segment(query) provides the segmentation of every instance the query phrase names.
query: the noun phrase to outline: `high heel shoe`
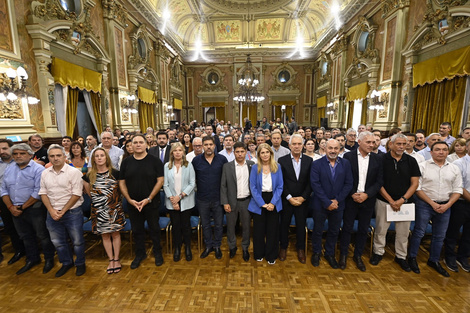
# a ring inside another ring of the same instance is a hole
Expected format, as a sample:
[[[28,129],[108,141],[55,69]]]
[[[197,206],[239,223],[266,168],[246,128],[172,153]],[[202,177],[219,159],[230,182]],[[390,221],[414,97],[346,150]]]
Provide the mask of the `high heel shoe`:
[[[192,259],[192,255],[191,248],[188,244],[186,247],[185,245],[185,251],[186,261],[191,261]]]
[[[174,255],[173,258],[174,262],[176,262],[180,261],[181,257],[181,248],[179,247],[175,247]]]
[[[113,274],[115,269],[113,268],[107,268],[106,270],[107,274]],[[109,263],[114,262],[114,259],[110,259],[109,262]]]
[[[114,273],[119,273],[121,271],[122,267],[122,265],[120,263],[120,259],[115,259],[114,262],[119,262],[120,266],[119,264],[119,267],[115,267],[114,269]]]

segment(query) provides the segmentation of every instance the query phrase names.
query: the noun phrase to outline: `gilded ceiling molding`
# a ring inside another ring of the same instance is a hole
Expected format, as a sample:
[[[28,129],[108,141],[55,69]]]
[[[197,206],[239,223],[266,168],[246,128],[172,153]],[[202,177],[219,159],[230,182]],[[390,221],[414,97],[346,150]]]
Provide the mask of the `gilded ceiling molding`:
[[[410,4],[410,0],[382,0],[382,9],[383,15],[382,13],[382,18],[386,18],[387,17],[397,10],[399,10],[409,6]]]
[[[103,13],[105,18],[117,21],[122,27],[127,27],[127,16],[128,12],[127,11],[122,5],[118,3],[114,0],[102,0]]]

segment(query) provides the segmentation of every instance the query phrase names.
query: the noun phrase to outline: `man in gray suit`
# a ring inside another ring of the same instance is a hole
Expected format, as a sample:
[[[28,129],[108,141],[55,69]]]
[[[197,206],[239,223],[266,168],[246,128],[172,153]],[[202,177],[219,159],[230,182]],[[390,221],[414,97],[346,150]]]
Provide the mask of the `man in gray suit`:
[[[230,259],[236,255],[237,248],[235,230],[236,223],[239,215],[242,227],[242,239],[243,259],[248,263],[250,256],[248,249],[250,242],[250,229],[251,217],[248,208],[251,196],[249,182],[249,177],[253,163],[255,162],[245,159],[247,151],[246,146],[243,142],[236,142],[233,147],[235,155],[235,160],[224,164],[222,173],[221,184],[221,194],[220,199],[226,213],[227,225],[227,239],[230,251]]]

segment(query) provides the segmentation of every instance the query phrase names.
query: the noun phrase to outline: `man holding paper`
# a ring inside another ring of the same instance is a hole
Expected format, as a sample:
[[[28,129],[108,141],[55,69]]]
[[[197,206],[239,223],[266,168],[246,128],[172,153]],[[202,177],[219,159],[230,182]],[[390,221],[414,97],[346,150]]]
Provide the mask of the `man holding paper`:
[[[409,263],[410,267],[414,272],[419,274],[420,272],[416,259],[420,244],[429,221],[432,221],[432,238],[429,258],[427,264],[434,269],[440,274],[446,277],[450,276],[448,272],[440,265],[439,260],[450,217],[450,209],[462,194],[462,176],[459,168],[446,160],[449,150],[447,143],[443,141],[438,141],[431,146],[431,159],[421,163],[420,168],[422,175],[419,180],[419,186],[416,192],[417,197],[416,204],[416,221],[412,236],[410,240]]]
[[[383,177],[384,183],[377,198],[375,210],[376,214],[376,227],[374,235],[373,254],[370,260],[370,264],[377,265],[382,259],[386,242],[386,235],[391,222],[387,220],[387,206],[389,206],[395,211],[400,211],[403,204],[413,201],[411,198],[418,187],[419,179],[421,175],[417,161],[412,157],[404,153],[407,141],[407,137],[403,134],[399,133],[392,136],[389,143],[390,151],[382,157],[383,163]],[[397,221],[395,224],[396,235],[395,244],[395,262],[399,264],[402,269],[408,272],[411,270],[406,260],[409,230],[411,221]]]

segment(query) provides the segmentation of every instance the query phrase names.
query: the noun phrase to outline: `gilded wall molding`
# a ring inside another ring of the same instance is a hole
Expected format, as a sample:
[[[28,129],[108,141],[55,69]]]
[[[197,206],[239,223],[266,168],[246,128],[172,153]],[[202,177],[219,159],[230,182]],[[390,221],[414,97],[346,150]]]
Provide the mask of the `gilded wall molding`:
[[[386,18],[392,14],[397,10],[403,9],[404,8],[410,6],[410,0],[382,0],[382,9],[383,15],[382,13],[382,18]]]

